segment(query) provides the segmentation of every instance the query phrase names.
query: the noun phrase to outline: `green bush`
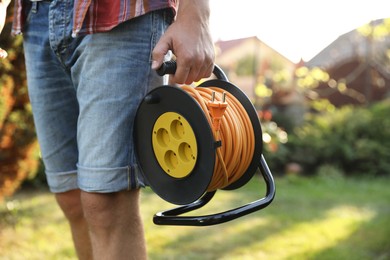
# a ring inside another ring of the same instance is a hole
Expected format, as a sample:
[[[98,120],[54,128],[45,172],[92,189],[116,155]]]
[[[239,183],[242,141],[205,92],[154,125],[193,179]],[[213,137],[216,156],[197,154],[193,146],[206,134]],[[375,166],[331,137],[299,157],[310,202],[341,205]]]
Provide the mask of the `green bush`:
[[[273,174],[282,174],[284,171],[285,165],[287,161],[288,155],[288,151],[286,147],[286,143],[288,142],[288,137],[287,132],[278,126],[277,123],[265,119],[262,123],[263,147],[263,153],[267,162],[267,163]]]
[[[368,108],[356,107],[344,107],[328,113],[315,115],[308,119],[305,125],[297,129],[293,134],[289,136],[289,141],[287,145],[288,153],[288,160],[301,164],[308,174],[314,174],[321,165],[334,165],[340,168],[346,175],[359,174],[374,176],[388,174],[390,173],[390,100],[386,100],[375,104]]]
[[[0,41],[0,46],[8,51],[8,58],[0,61],[0,202],[4,196],[11,196],[24,180],[34,177],[39,166],[39,149],[35,134],[31,110],[27,93],[25,66],[23,52],[22,41],[22,37],[11,37],[10,34],[12,17],[8,16],[7,22]],[[9,13],[12,13],[12,4],[8,9]]]

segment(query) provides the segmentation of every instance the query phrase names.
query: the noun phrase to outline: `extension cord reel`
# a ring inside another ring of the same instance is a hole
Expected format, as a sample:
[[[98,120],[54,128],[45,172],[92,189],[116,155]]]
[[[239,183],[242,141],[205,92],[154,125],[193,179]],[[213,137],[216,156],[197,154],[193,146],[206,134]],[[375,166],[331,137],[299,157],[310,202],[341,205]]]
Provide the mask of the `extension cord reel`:
[[[213,176],[217,158],[216,151],[224,145],[223,141],[215,139],[212,127],[199,103],[188,93],[180,87],[166,85],[155,88],[146,95],[141,102],[136,113],[134,133],[137,159],[147,181],[153,191],[165,201],[181,206],[173,209],[157,213],[153,217],[154,223],[160,225],[171,225],[204,226],[223,223],[262,209],[268,206],[272,201],[275,195],[275,185],[274,180],[262,153],[262,132],[260,122],[255,109],[248,97],[237,87],[229,82],[223,71],[215,64],[213,72],[217,79],[207,80],[195,88],[217,88],[228,94],[228,98],[236,98],[245,110],[251,122],[254,139],[253,144],[253,157],[239,179],[220,189],[227,190],[238,189],[247,183],[259,168],[266,185],[265,196],[260,199],[239,207],[227,211],[209,215],[197,216],[179,216],[200,208],[210,202],[217,190],[209,190],[209,186]],[[176,64],[173,60],[166,63],[157,71],[159,75],[174,74],[176,70]]]

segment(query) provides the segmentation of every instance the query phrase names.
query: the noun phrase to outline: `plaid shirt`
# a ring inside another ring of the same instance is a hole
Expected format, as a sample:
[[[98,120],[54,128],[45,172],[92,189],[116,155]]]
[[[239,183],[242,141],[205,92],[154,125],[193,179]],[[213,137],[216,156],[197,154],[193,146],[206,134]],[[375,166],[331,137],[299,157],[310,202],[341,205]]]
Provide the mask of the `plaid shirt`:
[[[166,8],[171,8],[174,12],[178,4],[178,0],[74,0],[73,36],[80,34],[91,34],[97,32],[101,32],[108,31],[121,23],[151,11]],[[23,27],[25,20],[23,0],[15,0],[15,11],[12,32],[14,34],[18,34],[22,33]]]

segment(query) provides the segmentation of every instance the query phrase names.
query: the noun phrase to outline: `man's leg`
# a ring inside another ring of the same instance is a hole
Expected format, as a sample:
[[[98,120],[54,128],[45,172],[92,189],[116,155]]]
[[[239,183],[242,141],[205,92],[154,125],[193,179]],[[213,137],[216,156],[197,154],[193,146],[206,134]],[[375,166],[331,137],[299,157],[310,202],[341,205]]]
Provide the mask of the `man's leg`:
[[[51,48],[49,41],[49,30],[48,15],[50,2],[39,2],[37,9],[29,14],[24,33],[24,44],[27,72],[28,88],[34,116],[35,126],[39,141],[48,181],[51,190],[55,195],[58,203],[69,222],[75,247],[79,259],[92,259],[92,254],[88,230],[82,211],[80,193],[77,184],[77,169],[76,164],[78,160],[77,135],[78,104],[74,87],[70,76],[66,71]]]
[[[79,44],[75,53],[80,53],[76,63],[72,64],[72,78],[76,88],[80,111],[78,121],[78,147],[79,151],[78,170],[78,186],[81,190],[81,200],[84,213],[89,228],[94,259],[146,259],[147,255],[143,227],[139,211],[139,188],[144,186],[144,181],[137,163],[134,149],[133,130],[134,119],[138,105],[142,99],[150,89],[162,84],[162,79],[151,68],[151,51],[167,25],[165,17],[169,12],[157,11],[121,24],[108,32],[85,36]]]
[[[92,254],[91,243],[87,223],[85,219],[81,203],[81,194],[79,189],[66,192],[56,194],[56,199],[58,203],[64,214],[69,222],[76,251],[77,255],[80,260],[85,260],[92,259]]]
[[[93,246],[96,258],[117,259],[123,251],[127,259],[131,257],[141,259],[146,256],[142,226],[138,210],[139,191],[112,193],[117,191],[135,189],[143,186],[142,179],[136,165],[132,139],[132,131],[135,112],[138,104],[147,91],[161,80],[150,71],[151,61],[151,51],[166,26],[166,22],[160,11],[121,25],[108,33],[91,35],[74,39],[71,36],[71,18],[66,16],[71,13],[72,6],[66,1],[53,2],[39,2],[38,12],[32,12],[26,25],[24,39],[30,99],[32,104],[36,128],[50,188],[69,221],[76,249],[81,258],[85,254],[89,257],[89,247]],[[92,239],[87,243],[86,222]],[[77,194],[78,188],[91,192]],[[55,20],[48,23],[48,16]]]
[[[134,259],[138,260],[147,259],[143,226],[139,211],[139,190],[133,190],[114,193],[92,193],[82,192],[81,197],[86,219],[89,225],[91,239],[94,259]]]
[[[79,259],[92,259],[92,252],[95,259],[147,259],[143,226],[139,211],[139,190],[127,191],[116,193],[94,193],[80,192],[80,190],[72,190],[72,191],[56,194],[57,201],[63,211],[69,222],[75,247]],[[123,241],[128,241],[131,237],[131,243],[123,243]],[[91,241],[92,243],[93,253],[91,247]]]

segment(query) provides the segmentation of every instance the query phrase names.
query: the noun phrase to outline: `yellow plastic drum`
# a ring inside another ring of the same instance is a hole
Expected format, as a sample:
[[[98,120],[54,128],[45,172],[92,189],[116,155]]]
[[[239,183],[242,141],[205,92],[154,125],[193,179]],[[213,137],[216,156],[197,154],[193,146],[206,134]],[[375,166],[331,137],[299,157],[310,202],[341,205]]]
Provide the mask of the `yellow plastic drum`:
[[[183,178],[190,175],[196,164],[198,154],[197,141],[193,129],[187,120],[180,114],[173,112],[166,112],[159,116],[159,117],[155,122],[152,133],[152,145],[155,156],[162,170],[173,178]]]

